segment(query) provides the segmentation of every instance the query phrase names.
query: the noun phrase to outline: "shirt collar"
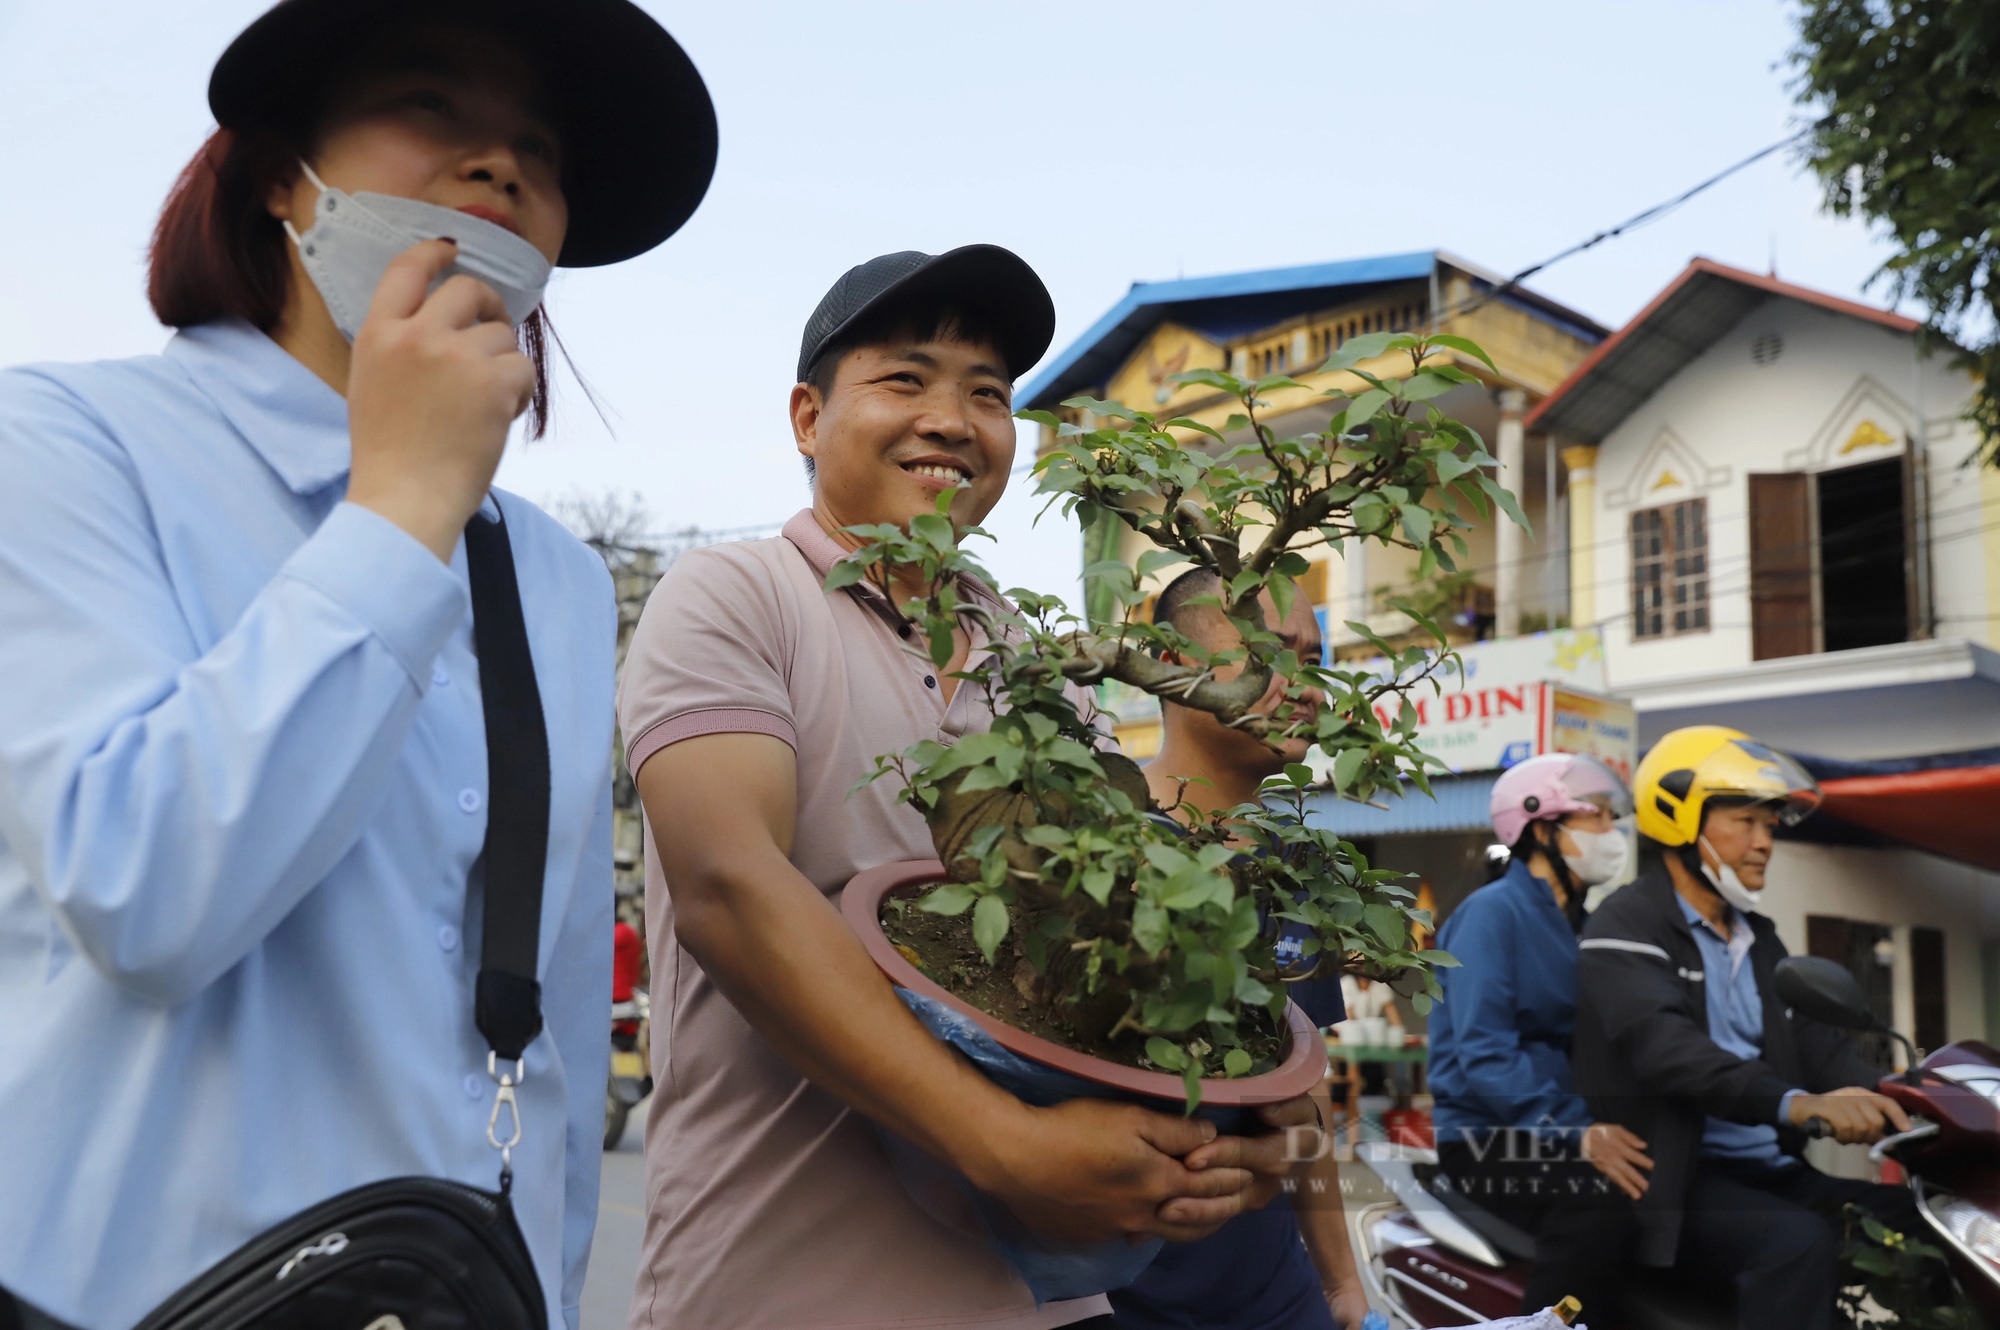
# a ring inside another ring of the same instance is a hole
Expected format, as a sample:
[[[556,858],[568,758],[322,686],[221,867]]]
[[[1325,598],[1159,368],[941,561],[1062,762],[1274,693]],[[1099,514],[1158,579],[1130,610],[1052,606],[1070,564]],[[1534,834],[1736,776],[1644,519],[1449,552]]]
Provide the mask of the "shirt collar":
[[[1674,898],[1685,919],[1698,936],[1704,936],[1725,944],[1738,962],[1754,941],[1754,932],[1745,917],[1732,906],[1725,903],[1729,928],[1727,938],[1718,932],[1703,915],[1676,891]]]
[[[181,366],[257,453],[295,494],[308,495],[347,475],[351,454],[346,400],[271,339],[244,320],[232,318],[180,330],[170,342],[164,353]]]

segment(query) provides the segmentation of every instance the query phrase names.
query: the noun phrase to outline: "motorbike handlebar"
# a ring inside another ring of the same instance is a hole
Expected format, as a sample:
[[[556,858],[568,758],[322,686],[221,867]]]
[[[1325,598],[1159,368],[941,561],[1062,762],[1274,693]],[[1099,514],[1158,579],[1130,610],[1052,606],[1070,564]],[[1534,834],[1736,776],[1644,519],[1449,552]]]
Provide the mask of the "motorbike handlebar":
[[[1834,1137],[1835,1132],[1831,1123],[1823,1117],[1815,1115],[1808,1118],[1801,1129],[1807,1137],[1817,1139]]]

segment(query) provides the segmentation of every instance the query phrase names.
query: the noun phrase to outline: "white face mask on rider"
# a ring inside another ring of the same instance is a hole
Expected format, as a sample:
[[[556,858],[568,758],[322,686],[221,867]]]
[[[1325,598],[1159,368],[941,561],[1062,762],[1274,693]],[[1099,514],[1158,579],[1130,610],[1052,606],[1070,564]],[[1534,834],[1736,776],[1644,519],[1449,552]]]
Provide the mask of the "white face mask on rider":
[[[304,161],[299,162],[306,176],[320,191],[311,228],[302,234],[286,219],[283,227],[298,247],[305,270],[324,299],[335,325],[350,343],[357,336],[385,270],[396,257],[421,241],[448,236],[457,242],[458,259],[431,284],[431,291],[454,274],[466,274],[490,286],[501,296],[512,325],[517,327],[541,304],[553,266],[530,242],[501,226],[466,213],[417,200],[365,191],[351,195],[326,185]]]
[[[1564,862],[1579,883],[1593,887],[1614,880],[1625,866],[1628,844],[1624,833],[1616,829],[1602,832],[1588,832],[1564,827],[1564,832],[1578,848],[1578,854],[1562,854]]]
[[[1743,884],[1733,867],[1723,861],[1704,837],[1699,837],[1699,844],[1718,861],[1719,869],[1709,867],[1705,858],[1700,862],[1703,874],[1714,888],[1736,909],[1745,913],[1758,910],[1762,888],[1753,890]]]

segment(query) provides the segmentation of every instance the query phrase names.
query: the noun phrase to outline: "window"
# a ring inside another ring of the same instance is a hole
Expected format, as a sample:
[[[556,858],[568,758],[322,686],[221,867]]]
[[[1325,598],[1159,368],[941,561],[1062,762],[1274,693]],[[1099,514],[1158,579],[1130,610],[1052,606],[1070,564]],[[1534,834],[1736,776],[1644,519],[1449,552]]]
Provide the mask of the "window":
[[[1818,472],[1754,473],[1749,476],[1751,618],[1753,658],[1760,660],[1910,641],[1924,621],[1915,571],[1906,557],[1914,518],[1907,499],[1918,488],[1906,480],[1904,457]]]
[[[1653,638],[1709,630],[1705,500],[1697,498],[1677,504],[1634,512],[1630,520],[1632,572],[1633,633],[1636,638]]]

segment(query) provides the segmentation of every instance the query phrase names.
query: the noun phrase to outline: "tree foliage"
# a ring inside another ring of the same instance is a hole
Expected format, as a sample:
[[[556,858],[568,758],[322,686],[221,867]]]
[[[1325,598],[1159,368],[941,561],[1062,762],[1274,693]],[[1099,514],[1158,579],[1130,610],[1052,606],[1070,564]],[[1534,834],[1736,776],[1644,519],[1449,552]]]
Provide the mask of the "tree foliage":
[[[1805,156],[1823,182],[1826,206],[1837,216],[1859,216],[1882,226],[1899,250],[1876,275],[1898,300],[1913,300],[1928,310],[1929,341],[1956,348],[1955,362],[1984,379],[1965,417],[1980,429],[1985,462],[2000,466],[2000,319],[1996,319],[1996,264],[2000,264],[2000,10],[1993,0],[1802,0],[1793,63],[1799,71],[1798,98],[1821,116],[1809,132]]]
[[[1012,589],[1013,613],[966,591],[964,577],[992,583],[961,542],[986,533],[952,526],[948,494],[908,526],[851,527],[864,544],[827,575],[829,590],[867,579],[895,603],[896,575],[928,589],[898,608],[921,630],[940,669],[953,656],[953,628],[966,625],[985,646],[956,677],[986,695],[997,717],[989,732],[881,756],[870,780],[893,773],[927,820],[952,880],[928,893],[920,908],[972,918],[972,933],[991,964],[1011,936],[1044,998],[1101,1038],[1142,1040],[1146,1061],[1184,1076],[1192,1108],[1202,1078],[1264,1072],[1284,1028],[1285,982],[1305,975],[1280,965],[1275,944],[1288,924],[1306,926],[1305,971],[1347,968],[1403,984],[1423,1011],[1439,993],[1432,967],[1456,963],[1442,952],[1415,950],[1411,925],[1430,923],[1398,873],[1372,868],[1352,844],[1304,823],[1310,768],[1292,763],[1268,802],[1215,812],[1176,829],[1158,814],[1136,765],[1108,750],[1072,686],[1113,679],[1210,714],[1278,749],[1304,737],[1330,756],[1333,790],[1358,801],[1407,780],[1430,792],[1410,694],[1458,663],[1420,606],[1400,604],[1437,645],[1397,649],[1351,622],[1389,661],[1382,674],[1299,659],[1265,621],[1264,595],[1286,612],[1311,546],[1373,541],[1417,551],[1421,576],[1456,569],[1469,552],[1462,532],[1498,508],[1524,524],[1478,435],[1436,408],[1435,398],[1473,378],[1449,352],[1491,363],[1470,341],[1382,333],[1351,339],[1322,369],[1352,375],[1325,430],[1282,439],[1259,417],[1272,391],[1305,386],[1281,375],[1252,381],[1208,369],[1177,376],[1227,393],[1242,405],[1223,430],[1092,399],[1075,399],[1107,426],[1088,430],[1036,411],[1021,415],[1056,428],[1059,446],[1036,463],[1039,490],[1088,527],[1121,522],[1155,546],[1133,565],[1103,559],[1084,576],[1120,613],[1092,627],[1051,597]],[[1213,652],[1169,626],[1140,621],[1141,578],[1180,564],[1213,570],[1224,590],[1207,598],[1235,627],[1240,645]],[[1260,710],[1275,681],[1287,701]]]

